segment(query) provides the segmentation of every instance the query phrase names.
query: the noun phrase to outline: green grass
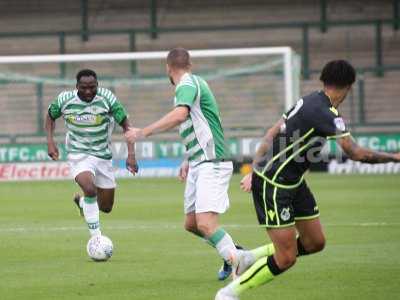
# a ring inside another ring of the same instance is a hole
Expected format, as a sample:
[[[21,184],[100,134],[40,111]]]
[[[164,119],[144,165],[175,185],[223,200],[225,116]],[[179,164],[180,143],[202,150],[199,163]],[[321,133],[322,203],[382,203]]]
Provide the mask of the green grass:
[[[101,216],[102,230],[114,241],[115,253],[110,262],[96,263],[87,258],[85,247],[89,236],[83,220],[79,218],[70,198],[77,187],[71,181],[0,183],[0,299],[114,299],[213,300],[216,291],[224,285],[216,280],[216,272],[221,262],[214,249],[183,230],[183,186],[174,179],[138,179],[119,181],[114,209],[111,214]],[[295,267],[266,286],[250,291],[241,297],[245,300],[278,299],[330,299],[399,299],[400,289],[400,192],[400,176],[332,176],[320,174],[310,174],[308,181],[318,201],[327,238],[327,248],[321,253],[299,259]],[[257,226],[251,197],[239,191],[238,185],[240,178],[235,176],[231,185],[231,208],[221,221],[236,240],[247,247],[255,247],[266,242],[265,230]]]

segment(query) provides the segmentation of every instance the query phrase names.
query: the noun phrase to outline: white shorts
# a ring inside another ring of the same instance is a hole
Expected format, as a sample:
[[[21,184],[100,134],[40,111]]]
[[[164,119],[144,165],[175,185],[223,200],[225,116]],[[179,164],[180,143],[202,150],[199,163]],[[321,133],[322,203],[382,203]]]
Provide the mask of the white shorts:
[[[112,160],[101,159],[97,157],[82,153],[72,153],[68,155],[68,161],[70,168],[70,173],[74,179],[81,173],[87,171],[91,172],[95,178],[95,185],[100,188],[107,189],[112,189],[116,187],[116,183],[113,169],[112,164]]]
[[[184,210],[185,214],[192,212],[198,213],[209,212],[224,213],[229,207],[229,202],[228,191],[230,179],[233,171],[233,163],[229,161],[227,162],[205,162],[198,165],[189,167],[184,196]]]

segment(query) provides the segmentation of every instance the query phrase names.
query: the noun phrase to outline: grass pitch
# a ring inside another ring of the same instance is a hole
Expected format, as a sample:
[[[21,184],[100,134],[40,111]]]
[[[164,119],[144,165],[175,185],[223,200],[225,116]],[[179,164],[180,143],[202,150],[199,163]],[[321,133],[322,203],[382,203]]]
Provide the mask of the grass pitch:
[[[78,215],[71,201],[73,192],[78,188],[71,181],[55,182],[24,182],[0,184],[0,299],[121,299],[146,300],[151,299],[174,300],[213,300],[216,291],[224,285],[216,280],[216,272],[221,262],[213,248],[183,230],[183,185],[174,179],[137,179],[119,181],[114,209],[110,215],[101,215],[102,232],[113,240],[115,253],[109,262],[101,263],[92,262],[87,256],[85,248],[89,236],[84,221]],[[332,299],[400,299],[400,257],[400,185],[399,176],[332,176],[324,174],[311,174],[307,180],[317,199],[327,238],[327,247],[322,253],[300,258],[294,268],[283,274],[269,284],[244,294],[241,299],[248,300],[273,299]],[[231,185],[231,209],[220,219],[223,225],[239,243],[249,248],[258,246],[266,242],[265,230],[257,226],[251,197],[238,189],[240,177],[234,176]]]

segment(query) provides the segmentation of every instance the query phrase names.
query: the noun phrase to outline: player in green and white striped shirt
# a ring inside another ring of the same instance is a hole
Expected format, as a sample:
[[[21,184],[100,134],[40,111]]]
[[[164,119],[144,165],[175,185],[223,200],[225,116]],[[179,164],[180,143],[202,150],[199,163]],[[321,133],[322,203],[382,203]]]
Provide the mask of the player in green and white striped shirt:
[[[177,48],[169,52],[167,59],[167,72],[171,82],[175,87],[174,109],[162,118],[143,129],[132,128],[124,134],[130,142],[164,131],[168,130],[180,125],[180,134],[186,147],[188,160],[181,165],[180,178],[186,181],[184,207],[185,217],[185,229],[194,234],[203,238],[216,248],[219,254],[230,267],[237,264],[239,254],[231,237],[225,230],[220,227],[218,221],[219,215],[225,212],[229,206],[228,189],[233,167],[231,161],[226,161],[227,156],[224,135],[221,123],[219,109],[215,98],[206,81],[200,77],[191,73],[191,64],[188,50]],[[227,276],[220,276],[224,280]]]
[[[111,143],[111,136],[115,121],[126,131],[129,127],[128,117],[124,108],[110,90],[98,87],[97,76],[94,71],[85,69],[80,71],[76,77],[77,81],[76,90],[62,92],[49,106],[46,121],[46,125],[48,148],[48,154],[54,160],[58,160],[59,152],[53,137],[55,126],[55,119],[63,117],[67,128],[66,145],[72,176],[83,191],[83,196],[76,195],[74,199],[87,223],[91,236],[101,234],[99,222],[99,209],[106,213],[111,212],[114,201],[114,193],[116,185],[111,161],[112,155],[110,147]],[[138,171],[133,144],[128,142],[128,155],[126,163],[128,170],[134,174]]]

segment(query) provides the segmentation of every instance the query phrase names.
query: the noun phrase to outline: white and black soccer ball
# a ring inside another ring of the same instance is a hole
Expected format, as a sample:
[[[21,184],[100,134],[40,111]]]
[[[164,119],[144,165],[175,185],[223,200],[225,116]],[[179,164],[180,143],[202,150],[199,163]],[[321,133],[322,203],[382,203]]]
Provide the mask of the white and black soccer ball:
[[[90,238],[87,244],[86,250],[87,249],[88,256],[91,258],[95,261],[105,261],[109,259],[112,255],[113,253],[113,244],[111,240],[107,237],[103,235],[98,235]]]

